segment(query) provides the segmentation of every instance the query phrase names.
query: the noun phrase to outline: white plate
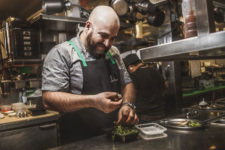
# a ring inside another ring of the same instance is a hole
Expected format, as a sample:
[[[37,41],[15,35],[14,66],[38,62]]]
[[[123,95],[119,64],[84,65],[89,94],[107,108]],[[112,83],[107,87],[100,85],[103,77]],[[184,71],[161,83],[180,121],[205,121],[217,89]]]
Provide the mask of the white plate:
[[[14,112],[7,115],[10,117],[15,116],[16,116],[16,112]]]
[[[4,115],[0,113],[0,119],[3,119],[4,117]]]
[[[15,112],[13,111],[7,111],[3,113],[8,114]]]

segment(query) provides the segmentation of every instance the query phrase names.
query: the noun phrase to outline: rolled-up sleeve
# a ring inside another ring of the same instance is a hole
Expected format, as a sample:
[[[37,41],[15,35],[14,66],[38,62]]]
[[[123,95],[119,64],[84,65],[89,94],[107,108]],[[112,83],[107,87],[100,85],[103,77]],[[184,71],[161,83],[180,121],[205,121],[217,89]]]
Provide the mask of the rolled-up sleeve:
[[[70,61],[70,56],[68,53],[68,51],[64,51],[59,45],[52,49],[46,57],[44,61],[42,75],[42,90],[45,91],[57,91],[68,92],[69,90],[70,71],[69,66],[71,62]]]

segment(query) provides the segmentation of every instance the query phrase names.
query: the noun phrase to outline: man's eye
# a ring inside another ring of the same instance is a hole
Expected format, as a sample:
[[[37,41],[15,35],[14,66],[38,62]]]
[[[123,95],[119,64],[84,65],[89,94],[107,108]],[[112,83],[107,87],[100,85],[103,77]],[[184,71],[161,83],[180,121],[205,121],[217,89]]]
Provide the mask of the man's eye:
[[[116,38],[111,38],[111,41],[115,41]]]
[[[108,37],[107,35],[103,34],[101,34],[102,38],[104,38],[104,39]]]

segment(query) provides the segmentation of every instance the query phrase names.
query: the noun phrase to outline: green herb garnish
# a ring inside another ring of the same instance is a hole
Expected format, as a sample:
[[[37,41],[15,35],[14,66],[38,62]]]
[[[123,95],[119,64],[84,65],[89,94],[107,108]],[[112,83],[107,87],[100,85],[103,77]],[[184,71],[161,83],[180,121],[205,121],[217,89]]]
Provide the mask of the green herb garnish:
[[[112,132],[112,139],[114,142],[115,136],[115,135],[124,136],[131,134],[138,133],[138,130],[133,128],[128,127],[120,125],[116,125],[114,128],[114,130]]]
[[[188,124],[189,127],[201,127],[202,126],[201,123],[197,122],[198,121],[193,121],[191,120]]]

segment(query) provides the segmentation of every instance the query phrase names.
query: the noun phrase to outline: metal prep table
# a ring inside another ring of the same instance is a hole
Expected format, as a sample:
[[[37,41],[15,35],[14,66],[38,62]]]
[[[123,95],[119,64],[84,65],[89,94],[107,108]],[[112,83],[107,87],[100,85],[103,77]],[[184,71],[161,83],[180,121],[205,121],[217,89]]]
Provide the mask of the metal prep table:
[[[220,150],[225,150],[225,126],[217,126],[208,124],[205,128],[197,130],[184,130],[168,128],[165,132],[167,135],[167,137],[159,139],[148,140],[144,140],[139,137],[138,136],[138,140],[126,143],[122,143],[117,141],[114,142],[109,138],[105,135],[103,135],[75,142],[67,145],[63,145],[58,147],[53,148],[50,150],[62,150],[69,149],[84,150],[88,149],[93,150],[104,150],[108,149],[117,150],[145,150],[149,149],[156,150],[215,150],[213,149]],[[210,115],[214,114],[215,116],[219,112],[200,111],[201,116],[206,117],[204,120]],[[182,115],[175,116],[179,118],[186,115]]]

